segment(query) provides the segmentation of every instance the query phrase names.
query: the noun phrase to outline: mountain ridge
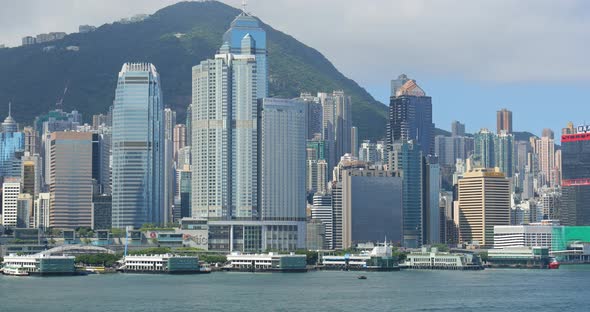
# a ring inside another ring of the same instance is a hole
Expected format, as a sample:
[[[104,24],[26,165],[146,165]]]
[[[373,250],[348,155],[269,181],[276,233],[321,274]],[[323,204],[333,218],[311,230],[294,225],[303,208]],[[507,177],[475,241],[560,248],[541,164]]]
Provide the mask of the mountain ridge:
[[[216,1],[203,2],[182,2],[160,9],[143,21],[127,24],[117,23],[105,24],[88,33],[73,33],[58,41],[0,50],[0,70],[5,74],[0,77],[0,113],[7,111],[8,102],[13,101],[13,117],[22,124],[31,124],[34,117],[54,108],[54,103],[62,96],[64,88],[69,86],[63,102],[65,110],[76,109],[82,113],[85,121],[90,123],[91,115],[107,111],[114,98],[117,74],[123,64],[128,61],[153,63],[160,73],[165,104],[178,112],[178,122],[183,122],[186,108],[191,100],[191,68],[201,61],[212,57],[220,46],[223,34],[240,10]],[[353,98],[353,124],[359,128],[359,138],[377,140],[385,136],[387,106],[377,101],[363,88],[353,80],[345,76],[320,52],[298,41],[294,38],[261,22],[261,26],[267,31],[269,63],[269,95],[275,97],[296,98],[300,92],[331,92],[335,90],[343,90]],[[68,51],[66,47],[77,46],[80,51]],[[42,51],[49,46],[53,46],[52,50]]]

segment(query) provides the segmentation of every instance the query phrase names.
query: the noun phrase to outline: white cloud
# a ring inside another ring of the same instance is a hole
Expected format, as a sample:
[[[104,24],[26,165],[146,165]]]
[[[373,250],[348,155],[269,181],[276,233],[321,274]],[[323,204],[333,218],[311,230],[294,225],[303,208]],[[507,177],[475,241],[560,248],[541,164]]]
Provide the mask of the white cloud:
[[[525,0],[521,1],[495,0],[472,1],[468,0],[360,0],[249,0],[248,9],[272,26],[293,36],[323,53],[345,74],[366,85],[382,83],[402,72],[408,72],[416,77],[420,75],[449,76],[470,80],[502,82],[565,82],[590,80],[590,40],[590,3],[581,0],[575,1]],[[0,13],[0,40],[16,46],[24,35],[56,30],[75,31],[79,24],[99,24],[139,13],[149,13],[176,1],[158,0],[89,0],[85,1],[67,0],[55,1],[23,0],[10,5],[4,4]],[[224,2],[239,7],[242,0],[229,0]]]

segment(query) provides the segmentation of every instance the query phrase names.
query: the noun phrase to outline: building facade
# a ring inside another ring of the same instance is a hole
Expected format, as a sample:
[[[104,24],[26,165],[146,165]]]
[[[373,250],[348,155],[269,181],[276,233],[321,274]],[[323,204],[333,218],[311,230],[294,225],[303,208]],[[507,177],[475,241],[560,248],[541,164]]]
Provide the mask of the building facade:
[[[125,63],[119,73],[113,111],[113,122],[112,151],[113,155],[112,174],[112,226],[118,228],[128,226],[141,227],[142,224],[149,223],[159,224],[165,221],[164,166],[164,137],[163,106],[159,75],[154,65],[145,63]]]

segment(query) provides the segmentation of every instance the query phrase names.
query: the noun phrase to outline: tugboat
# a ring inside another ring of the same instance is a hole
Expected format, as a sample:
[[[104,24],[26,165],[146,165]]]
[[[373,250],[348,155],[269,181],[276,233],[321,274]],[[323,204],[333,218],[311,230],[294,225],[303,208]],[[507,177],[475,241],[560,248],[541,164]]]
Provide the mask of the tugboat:
[[[555,258],[551,258],[548,266],[549,269],[559,269],[560,265],[560,264]]]

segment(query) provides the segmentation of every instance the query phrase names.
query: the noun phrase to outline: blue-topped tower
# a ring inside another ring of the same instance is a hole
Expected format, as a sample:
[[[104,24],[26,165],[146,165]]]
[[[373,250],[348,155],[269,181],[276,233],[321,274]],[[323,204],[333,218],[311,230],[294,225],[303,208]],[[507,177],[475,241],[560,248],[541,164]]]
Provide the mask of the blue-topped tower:
[[[259,20],[246,11],[246,6],[243,2],[242,9],[242,13],[235,18],[228,29],[223,36],[223,45],[221,51],[224,47],[229,47],[229,53],[237,55],[243,54],[248,55],[250,54],[255,55],[256,63],[256,87],[257,85],[256,96],[259,100],[268,96],[268,75],[267,52],[267,43],[265,30],[261,28]],[[244,49],[243,40],[245,39],[249,41],[249,51]]]

